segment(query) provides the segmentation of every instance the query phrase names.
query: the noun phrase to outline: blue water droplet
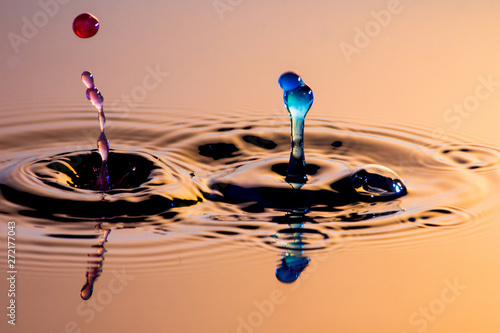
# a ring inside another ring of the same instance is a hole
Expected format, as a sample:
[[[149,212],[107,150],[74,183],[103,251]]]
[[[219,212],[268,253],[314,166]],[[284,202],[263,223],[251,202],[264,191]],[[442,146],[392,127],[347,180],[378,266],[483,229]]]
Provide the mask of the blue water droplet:
[[[313,93],[311,89],[306,85],[302,85],[297,88],[290,90],[284,92],[284,101],[286,106],[292,117],[304,118],[311,107],[313,103],[314,99]]]
[[[292,72],[286,72],[280,76],[278,82],[281,88],[286,91],[295,89],[304,84],[301,77],[296,74]]]
[[[402,196],[407,193],[407,189],[396,173],[388,168],[380,165],[376,165],[367,165],[359,168],[353,171],[350,177],[354,188],[358,194],[365,196],[394,198]]]

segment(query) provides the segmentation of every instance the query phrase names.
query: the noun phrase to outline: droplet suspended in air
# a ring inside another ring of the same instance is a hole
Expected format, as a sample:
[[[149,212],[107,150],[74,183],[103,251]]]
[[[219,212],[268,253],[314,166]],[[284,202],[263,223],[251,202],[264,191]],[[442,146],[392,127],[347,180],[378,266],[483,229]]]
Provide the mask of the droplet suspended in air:
[[[98,32],[99,28],[99,22],[96,17],[89,13],[82,13],[75,18],[73,22],[73,30],[78,37],[85,38],[89,38],[94,36]]]
[[[302,85],[303,85],[303,81],[301,77],[296,74],[292,72],[286,72],[280,76],[278,82],[281,88],[285,91],[287,91],[295,89]]]
[[[91,88],[94,87],[94,82],[93,75],[88,71],[84,71],[81,76],[83,82],[87,88]]]
[[[350,177],[352,182],[353,187],[357,193],[364,196],[379,197],[394,198],[402,196],[407,193],[407,189],[396,173],[388,168],[380,165],[371,164],[359,168],[353,171]]]
[[[87,97],[95,107],[99,109],[103,107],[103,98],[99,90],[94,86],[95,87],[88,88],[86,92],[86,95]]]

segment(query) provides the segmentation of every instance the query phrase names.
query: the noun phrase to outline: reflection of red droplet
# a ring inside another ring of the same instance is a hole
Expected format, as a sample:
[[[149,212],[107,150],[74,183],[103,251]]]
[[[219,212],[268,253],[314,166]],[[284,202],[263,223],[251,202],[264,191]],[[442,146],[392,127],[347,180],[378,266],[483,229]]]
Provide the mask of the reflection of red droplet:
[[[94,16],[88,13],[84,13],[79,15],[74,19],[73,24],[73,29],[76,35],[82,38],[88,38],[94,36],[98,31],[99,27],[99,23],[98,19]]]

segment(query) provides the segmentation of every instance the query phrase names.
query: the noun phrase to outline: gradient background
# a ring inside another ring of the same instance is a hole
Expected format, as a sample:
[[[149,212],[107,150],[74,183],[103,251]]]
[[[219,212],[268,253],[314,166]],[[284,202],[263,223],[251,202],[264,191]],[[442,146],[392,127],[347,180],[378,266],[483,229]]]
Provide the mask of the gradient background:
[[[140,112],[141,105],[154,105],[191,110],[192,114],[248,112],[266,110],[278,116],[286,116],[277,79],[283,71],[293,70],[301,74],[314,92],[316,99],[310,114],[361,119],[401,124],[425,125],[439,140],[458,135],[493,144],[500,142],[499,120],[500,94],[500,0],[407,0],[395,1],[279,0],[87,1],[31,1],[1,0],[0,12],[0,104],[5,106],[76,101],[86,104],[79,75],[84,70],[91,70],[110,110],[129,108],[131,112]],[[18,327],[6,326],[4,314],[0,327],[11,332],[130,332],[384,332],[500,332],[500,277],[498,232],[496,228],[462,242],[449,237],[431,238],[419,247],[347,249],[329,255],[293,286],[279,284],[271,274],[276,258],[270,255],[249,265],[240,264],[230,268],[215,260],[211,269],[190,274],[135,277],[89,323],[76,311],[83,301],[75,296],[82,283],[82,274],[71,276],[19,276]],[[410,317],[446,294],[447,282],[456,281],[467,287],[435,317],[416,324]],[[132,108],[122,98],[142,85],[150,67],[170,74]],[[96,36],[86,40],[76,37],[71,29],[73,18],[83,12],[90,12],[99,18],[102,27]],[[282,294],[281,300],[257,327],[243,328],[240,318],[248,322],[261,303],[277,290]],[[21,36],[25,20],[34,23],[34,14],[40,21],[36,31],[16,49],[9,40],[10,32]],[[486,97],[477,98],[480,77],[498,82]],[[476,98],[480,101],[470,112],[458,113],[451,108]],[[398,9],[387,18],[385,26],[378,24],[373,13],[387,12],[388,7]],[[370,28],[371,37],[360,44],[356,30]],[[347,57],[341,48],[347,44],[358,47],[358,52]],[[43,15],[41,3],[50,3],[53,16]],[[107,274],[100,277],[99,286],[107,286],[113,275]],[[247,249],[240,249],[241,257],[253,254]],[[7,297],[1,290],[0,302],[3,306]],[[222,5],[228,10],[221,12],[215,5]]]

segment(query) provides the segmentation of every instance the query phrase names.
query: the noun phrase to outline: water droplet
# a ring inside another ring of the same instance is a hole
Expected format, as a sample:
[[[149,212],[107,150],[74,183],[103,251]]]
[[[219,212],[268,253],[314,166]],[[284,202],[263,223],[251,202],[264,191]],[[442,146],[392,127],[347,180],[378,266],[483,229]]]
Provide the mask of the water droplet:
[[[354,188],[358,194],[365,196],[378,197],[399,197],[406,194],[407,190],[397,174],[388,168],[380,165],[366,165],[353,171],[350,177]]]
[[[304,118],[311,107],[313,103],[314,97],[311,89],[306,85],[302,85],[295,89],[285,91],[284,98],[285,104],[290,114],[294,117],[299,117]]]
[[[87,97],[95,107],[99,109],[102,108],[103,104],[103,98],[99,90],[94,86],[95,87],[88,88],[86,92],[86,95]]]
[[[96,17],[89,13],[82,13],[75,18],[73,22],[73,30],[78,37],[85,38],[89,38],[93,36],[98,32],[99,28],[99,22]]]
[[[81,76],[83,82],[87,88],[91,88],[94,87],[94,82],[93,75],[88,71],[84,71]]]
[[[303,85],[303,81],[301,77],[296,74],[292,72],[287,72],[283,74],[279,78],[278,82],[281,88],[286,91],[292,90],[297,88],[302,85]]]

